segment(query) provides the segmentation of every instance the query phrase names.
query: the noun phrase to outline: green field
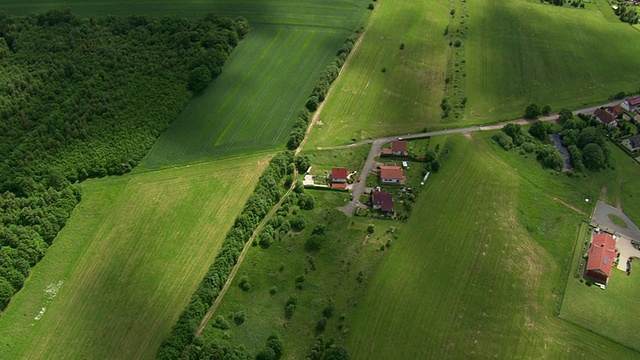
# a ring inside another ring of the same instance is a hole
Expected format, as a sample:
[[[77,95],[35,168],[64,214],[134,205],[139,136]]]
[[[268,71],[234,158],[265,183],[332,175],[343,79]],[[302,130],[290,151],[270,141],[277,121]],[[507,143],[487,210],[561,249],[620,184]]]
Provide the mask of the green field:
[[[637,91],[640,83],[640,74],[636,71],[640,66],[640,35],[636,29],[619,21],[610,21],[605,1],[599,1],[602,13],[596,5],[587,5],[586,9],[553,6],[521,0],[506,0],[502,1],[480,0],[470,2],[470,10],[467,61],[467,121],[476,123],[521,117],[528,103],[550,104],[555,111],[562,107],[577,108],[605,102],[608,97],[620,91]]]
[[[638,355],[631,350],[556,318],[552,314],[556,311],[561,280],[566,274],[562,259],[570,258],[574,236],[581,217],[551,199],[540,189],[531,188],[517,171],[495,154],[496,149],[488,147],[484,139],[468,140],[458,137],[456,148],[450,154],[437,176],[429,179],[402,234],[371,280],[365,296],[359,301],[347,346],[354,358],[423,358],[440,357],[451,358],[472,357],[489,358],[594,357],[606,346],[607,356],[625,358]],[[534,209],[547,209],[546,216],[530,220],[529,226],[523,225],[520,220]],[[541,230],[555,235],[544,243]],[[535,198],[535,204],[529,203],[522,198]]]
[[[590,330],[601,335],[640,351],[640,340],[636,333],[638,325],[629,319],[637,319],[640,313],[636,304],[636,297],[640,289],[640,277],[635,270],[628,277],[625,272],[614,268],[608,285],[604,291],[599,286],[587,286],[583,279],[574,277],[578,264],[584,253],[582,250],[588,246],[582,243],[590,241],[590,232],[583,231],[576,246],[570,276],[567,282],[563,304],[560,315],[561,318]],[[632,271],[637,266],[637,262],[632,265]]]
[[[165,338],[211,263],[226,233],[245,203],[268,160],[266,155],[210,162],[199,165],[88,181],[82,184],[83,199],[45,257],[34,269],[27,283],[0,318],[0,359],[101,358],[153,358],[158,345]],[[35,319],[43,308],[47,309],[39,320]],[[60,290],[47,292],[47,288],[58,286]]]
[[[332,92],[320,117],[322,124],[314,128],[308,143],[311,147],[340,144],[383,135],[417,132],[440,122],[441,111],[439,104],[443,96],[448,46],[443,34],[448,22],[448,2],[440,0],[418,1],[400,0],[400,1],[376,3],[367,28],[360,45],[338,80],[332,87]],[[406,45],[400,50],[400,44]]]

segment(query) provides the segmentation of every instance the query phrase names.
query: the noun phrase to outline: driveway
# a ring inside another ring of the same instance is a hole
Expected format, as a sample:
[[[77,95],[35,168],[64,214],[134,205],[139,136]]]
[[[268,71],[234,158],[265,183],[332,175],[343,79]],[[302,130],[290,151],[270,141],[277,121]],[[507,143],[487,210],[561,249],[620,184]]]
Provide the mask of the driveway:
[[[620,254],[618,266],[618,269],[625,271],[627,270],[627,260],[631,257],[640,257],[640,250],[638,250],[631,244],[631,240],[625,236],[617,237],[617,244],[616,246]]]
[[[640,230],[636,225],[625,213],[620,210],[601,201],[598,201],[592,219],[593,223],[607,231],[632,239],[640,243]],[[612,214],[615,215],[624,220],[627,225],[627,227],[620,226],[614,223],[608,216]]]

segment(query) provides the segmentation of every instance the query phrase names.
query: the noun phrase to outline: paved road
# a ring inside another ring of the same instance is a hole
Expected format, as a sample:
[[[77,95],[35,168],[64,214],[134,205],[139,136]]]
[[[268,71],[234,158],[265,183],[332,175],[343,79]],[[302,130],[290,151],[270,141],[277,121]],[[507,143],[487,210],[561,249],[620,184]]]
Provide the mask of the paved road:
[[[349,218],[354,212],[356,207],[367,207],[358,200],[365,190],[366,178],[373,169],[375,165],[375,157],[379,155],[383,145],[394,140],[405,140],[416,139],[435,136],[453,134],[462,134],[480,131],[487,131],[500,129],[509,123],[514,123],[524,125],[532,123],[538,120],[545,121],[555,121],[559,118],[558,114],[554,114],[535,120],[521,118],[492,125],[467,127],[466,128],[448,129],[437,131],[390,136],[369,140],[365,140],[347,145],[324,147],[318,147],[317,150],[343,149],[372,143],[372,146],[366,161],[360,173],[361,181],[354,184],[352,190],[353,200],[346,205],[340,208]],[[572,113],[576,115],[580,113],[591,114],[598,108],[602,106],[612,106],[621,103],[624,99],[612,102],[587,108],[576,110]]]

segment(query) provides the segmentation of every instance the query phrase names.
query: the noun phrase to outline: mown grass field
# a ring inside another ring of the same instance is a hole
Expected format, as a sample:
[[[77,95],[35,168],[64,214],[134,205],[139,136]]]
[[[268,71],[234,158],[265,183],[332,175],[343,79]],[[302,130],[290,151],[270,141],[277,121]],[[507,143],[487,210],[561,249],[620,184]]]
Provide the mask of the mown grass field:
[[[590,234],[587,230],[588,226],[585,222],[575,248],[571,271],[568,279],[560,316],[561,318],[618,342],[640,351],[640,339],[637,335],[637,323],[628,320],[638,318],[640,312],[635,304],[636,296],[640,290],[640,277],[635,270],[628,277],[625,272],[614,268],[608,286],[604,291],[597,286],[587,286],[582,277],[576,278],[578,263],[584,254],[583,249],[588,247],[582,243],[590,241]]]
[[[82,184],[83,199],[45,257],[33,270],[31,277],[0,318],[0,359],[98,358],[111,359],[153,358],[158,345],[167,335],[215,256],[218,248],[268,162],[267,154],[219,161],[127,176],[88,181]],[[48,287],[60,285],[57,294],[46,291]],[[43,308],[47,309],[39,320],[34,320]]]
[[[638,91],[640,75],[636,70],[640,67],[640,37],[636,29],[619,21],[612,21],[605,1],[598,1],[600,7],[589,3],[585,9],[552,6],[521,0],[489,1],[491,0],[470,1],[467,61],[467,122],[480,123],[520,117],[529,103],[548,104],[557,111],[562,107],[581,109],[585,105],[605,102],[607,98],[621,91]]]
[[[320,115],[321,125],[315,127],[308,142],[308,146],[323,146],[340,144],[383,135],[416,132],[440,122],[441,111],[439,104],[443,97],[448,47],[446,38],[442,35],[448,23],[448,1],[434,0],[421,2],[401,0],[400,1],[376,3],[362,42],[337,82],[332,86],[332,93]],[[404,43],[404,50],[399,48]]]
[[[437,176],[430,177],[405,228],[371,280],[365,295],[359,302],[348,340],[349,350],[353,358],[428,358],[495,357],[499,358],[584,357],[598,356],[605,348],[607,356],[625,358],[639,355],[629,349],[556,318],[553,314],[557,309],[563,277],[567,271],[561,259],[570,259],[574,237],[582,217],[548,197],[544,189],[532,187],[482,138],[471,140],[457,137],[457,145],[444,162]],[[544,217],[534,218],[536,209],[547,209]],[[528,226],[521,223],[523,215],[532,217]],[[554,236],[543,243],[545,233]]]

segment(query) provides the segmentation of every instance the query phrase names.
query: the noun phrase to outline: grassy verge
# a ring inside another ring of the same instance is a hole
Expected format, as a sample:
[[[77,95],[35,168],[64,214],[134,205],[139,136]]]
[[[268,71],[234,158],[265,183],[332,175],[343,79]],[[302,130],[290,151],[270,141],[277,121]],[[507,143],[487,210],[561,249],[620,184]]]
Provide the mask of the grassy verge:
[[[35,268],[24,288],[0,317],[0,358],[152,358],[158,345],[166,336],[212,261],[226,233],[245,202],[267,162],[263,155],[120,177],[88,181],[82,185],[83,199],[45,258]]]

